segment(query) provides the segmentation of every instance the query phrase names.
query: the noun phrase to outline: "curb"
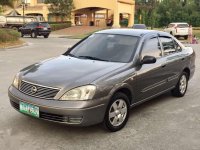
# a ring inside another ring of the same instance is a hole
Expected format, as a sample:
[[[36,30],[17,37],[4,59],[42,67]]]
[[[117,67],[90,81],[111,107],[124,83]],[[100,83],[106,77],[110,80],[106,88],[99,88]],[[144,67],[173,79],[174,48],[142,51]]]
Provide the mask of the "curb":
[[[72,35],[62,35],[54,34],[50,34],[50,37],[53,38],[67,38],[71,36]]]
[[[10,49],[18,48],[26,46],[28,46],[28,43],[26,41],[25,43],[17,45],[5,47],[6,48],[0,48],[0,51],[4,51]]]

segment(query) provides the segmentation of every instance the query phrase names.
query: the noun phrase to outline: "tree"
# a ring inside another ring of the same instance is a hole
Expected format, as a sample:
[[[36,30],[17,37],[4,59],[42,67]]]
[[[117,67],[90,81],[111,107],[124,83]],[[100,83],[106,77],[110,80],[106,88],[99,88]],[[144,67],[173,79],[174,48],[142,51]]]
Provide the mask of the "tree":
[[[3,11],[3,6],[7,6],[5,5],[12,7],[13,7],[13,1],[15,0],[0,0],[0,15]]]
[[[13,6],[13,1],[15,0],[0,0],[0,5],[2,6],[6,5],[11,6]]]
[[[50,8],[49,9],[52,15],[58,15],[62,17],[62,18],[66,17],[70,19],[71,17],[72,8],[73,10],[74,8],[73,0],[46,0],[45,3],[50,4],[51,4]]]

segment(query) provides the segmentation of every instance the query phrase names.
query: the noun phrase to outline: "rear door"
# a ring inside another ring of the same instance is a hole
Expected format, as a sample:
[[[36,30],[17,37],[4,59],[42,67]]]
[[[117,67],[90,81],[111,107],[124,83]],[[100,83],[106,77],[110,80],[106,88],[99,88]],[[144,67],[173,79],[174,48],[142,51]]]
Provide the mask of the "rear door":
[[[162,64],[163,68],[163,72],[164,72],[167,78],[167,83],[165,88],[171,88],[176,85],[176,82],[177,84],[181,72],[184,67],[185,61],[185,57],[182,53],[182,49],[181,47],[173,38],[164,36],[160,36],[159,38],[161,42],[161,45],[163,49],[163,60]]]
[[[27,23],[29,24],[26,24],[23,30],[24,30],[24,34],[30,34],[31,32],[30,33],[31,27],[31,23]]]
[[[162,66],[163,62],[162,51],[160,43],[158,39],[158,36],[153,36],[149,38],[144,42],[144,45],[141,51],[141,59],[145,56],[152,56],[156,57],[157,60],[156,63],[152,64],[144,64],[137,69],[136,86],[136,97],[137,101],[145,100],[146,99],[156,95],[165,90],[165,88],[167,80],[166,73],[164,72],[163,71],[165,66]]]

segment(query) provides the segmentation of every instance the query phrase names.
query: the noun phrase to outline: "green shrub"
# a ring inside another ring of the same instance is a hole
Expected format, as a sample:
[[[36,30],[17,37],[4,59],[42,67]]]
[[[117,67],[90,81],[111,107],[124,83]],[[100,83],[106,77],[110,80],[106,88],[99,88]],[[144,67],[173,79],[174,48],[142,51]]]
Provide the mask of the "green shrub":
[[[50,22],[50,24],[52,31],[54,31],[66,28],[71,27],[71,22],[67,22],[63,23],[55,23],[51,24]]]
[[[20,35],[17,31],[10,29],[0,29],[0,43],[7,42],[11,42],[19,40]]]

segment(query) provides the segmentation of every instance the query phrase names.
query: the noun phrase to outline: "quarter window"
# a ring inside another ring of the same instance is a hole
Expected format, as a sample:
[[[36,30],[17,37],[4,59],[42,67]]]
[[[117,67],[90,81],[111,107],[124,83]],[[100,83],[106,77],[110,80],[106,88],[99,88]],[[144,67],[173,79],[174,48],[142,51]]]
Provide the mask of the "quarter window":
[[[161,57],[162,55],[160,44],[158,40],[158,38],[152,38],[146,41],[142,51],[142,58],[145,56],[153,56],[157,58]]]
[[[175,42],[172,38],[168,37],[160,37],[160,41],[161,41],[163,47],[164,55],[168,55],[181,51],[181,47],[179,46],[177,42]]]

